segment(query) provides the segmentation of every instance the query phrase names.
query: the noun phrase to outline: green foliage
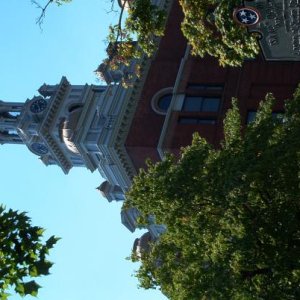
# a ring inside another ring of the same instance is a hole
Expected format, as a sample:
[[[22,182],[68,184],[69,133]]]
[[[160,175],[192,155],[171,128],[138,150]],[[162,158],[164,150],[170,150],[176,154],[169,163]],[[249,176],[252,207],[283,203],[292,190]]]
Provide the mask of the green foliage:
[[[241,66],[245,59],[254,58],[259,52],[259,48],[257,40],[257,34],[253,34],[248,33],[246,27],[236,24],[233,19],[233,12],[235,8],[242,5],[242,0],[180,0],[184,15],[184,19],[182,23],[182,31],[188,42],[192,47],[192,53],[202,57],[208,54],[217,58],[221,66]],[[151,58],[156,48],[158,38],[164,35],[165,24],[166,20],[166,11],[151,3],[151,0],[138,0],[132,1],[126,0],[124,4],[118,24],[109,27],[109,34],[107,38],[109,45],[107,49],[108,57],[102,62],[111,69],[116,70],[123,66],[129,66],[132,59],[137,58],[141,58],[144,54]],[[123,24],[122,19],[124,7],[128,4],[129,9],[127,18]],[[101,71],[98,75],[101,77]]]
[[[164,32],[165,18],[165,11],[160,9],[156,5],[152,5],[151,0],[135,0],[130,3],[130,8],[128,12],[128,17],[125,22],[125,26],[129,31],[137,36],[137,42],[142,51],[149,56],[151,56],[156,48],[156,43],[157,37],[162,36]]]
[[[43,275],[48,275],[50,267],[54,264],[46,259],[50,249],[54,246],[59,239],[53,235],[45,242],[42,241],[44,230],[43,228],[31,225],[30,219],[24,212],[20,213],[11,209],[6,211],[4,207],[0,205],[0,299],[6,299],[10,295],[6,292],[13,287],[15,292],[22,296],[28,295],[37,296],[40,286],[33,280],[29,279]]]
[[[242,5],[241,0],[179,0],[184,12],[184,19],[182,25],[182,30],[185,36],[192,47],[192,53],[203,57],[206,53],[218,59],[221,66],[240,66],[246,58],[253,58],[258,54],[259,50],[256,34],[248,34],[246,28],[235,23],[232,16],[235,8]]]
[[[222,143],[220,149],[213,149],[206,141],[195,134],[192,145],[183,149],[179,161],[169,154],[164,161],[155,164],[148,163],[148,171],[140,171],[127,195],[125,207],[136,207],[144,215],[154,214],[158,223],[166,224],[168,230],[142,259],[142,265],[136,274],[143,288],[160,288],[171,300],[228,299],[300,299],[300,293],[300,154],[300,86],[296,91],[293,99],[286,102],[284,116],[280,119],[272,117],[272,110],[275,100],[270,94],[262,101],[255,121],[242,130],[238,106],[235,99],[224,121],[225,139]]]
[[[103,63],[113,70],[118,69],[123,66],[129,66],[131,61],[136,58],[140,58],[144,55],[151,57],[157,46],[157,41],[159,37],[163,36],[166,16],[165,11],[157,6],[152,4],[150,0],[136,0],[134,1],[125,1],[121,11],[118,24],[112,25],[109,28],[109,33],[107,39],[108,44],[107,51],[108,58],[103,61]],[[125,7],[128,3],[128,12],[126,20],[123,23],[122,19]]]

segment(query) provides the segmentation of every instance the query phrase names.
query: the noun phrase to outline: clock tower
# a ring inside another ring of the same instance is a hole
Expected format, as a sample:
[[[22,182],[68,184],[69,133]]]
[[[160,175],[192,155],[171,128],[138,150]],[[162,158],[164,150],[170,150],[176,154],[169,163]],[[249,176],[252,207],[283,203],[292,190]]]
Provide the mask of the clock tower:
[[[0,101],[0,144],[23,144],[34,154],[38,156],[45,165],[58,165],[64,173],[68,173],[71,168],[79,166],[88,168],[92,172],[96,170],[109,182],[110,189],[106,191],[107,198],[123,200],[125,192],[131,184],[131,179],[135,174],[135,170],[122,142],[127,134],[126,123],[128,116],[126,109],[129,99],[127,90],[118,85],[103,86],[95,85],[71,85],[64,76],[59,84],[53,85],[44,84],[38,89],[39,94],[23,103]]]

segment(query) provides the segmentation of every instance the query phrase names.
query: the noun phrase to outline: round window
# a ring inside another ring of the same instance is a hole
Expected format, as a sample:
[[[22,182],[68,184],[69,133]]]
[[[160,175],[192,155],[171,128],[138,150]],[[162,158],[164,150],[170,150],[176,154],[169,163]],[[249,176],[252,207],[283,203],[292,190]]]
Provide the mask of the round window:
[[[160,90],[154,95],[151,102],[151,106],[154,111],[159,114],[164,115],[166,114],[169,108],[173,95],[173,89],[172,87],[168,87]]]
[[[163,96],[158,99],[157,105],[160,111],[161,110],[163,112],[167,112],[168,108],[169,108],[172,97],[172,94],[167,94]]]

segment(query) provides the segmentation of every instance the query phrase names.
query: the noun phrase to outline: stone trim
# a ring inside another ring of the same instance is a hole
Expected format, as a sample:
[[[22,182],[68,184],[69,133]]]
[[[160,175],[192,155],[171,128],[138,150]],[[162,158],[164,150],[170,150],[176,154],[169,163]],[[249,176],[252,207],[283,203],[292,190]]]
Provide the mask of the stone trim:
[[[164,143],[166,135],[168,131],[169,124],[173,110],[173,108],[177,106],[177,101],[178,91],[182,76],[184,71],[184,67],[188,59],[190,52],[190,47],[188,44],[184,55],[184,56],[181,61],[180,67],[179,67],[174,87],[173,96],[167,113],[164,122],[157,148],[159,155],[163,160],[165,155]]]

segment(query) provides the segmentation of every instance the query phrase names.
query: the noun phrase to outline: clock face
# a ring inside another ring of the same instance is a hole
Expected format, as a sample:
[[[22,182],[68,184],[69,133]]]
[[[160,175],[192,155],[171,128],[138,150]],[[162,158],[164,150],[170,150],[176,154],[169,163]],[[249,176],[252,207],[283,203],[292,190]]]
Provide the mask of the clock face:
[[[35,153],[41,155],[47,154],[48,153],[48,149],[45,145],[41,143],[36,142],[32,144],[31,145],[31,150]]]
[[[39,113],[45,110],[47,106],[47,101],[45,99],[39,98],[41,99],[37,99],[32,102],[30,106],[30,111],[33,113]]]

